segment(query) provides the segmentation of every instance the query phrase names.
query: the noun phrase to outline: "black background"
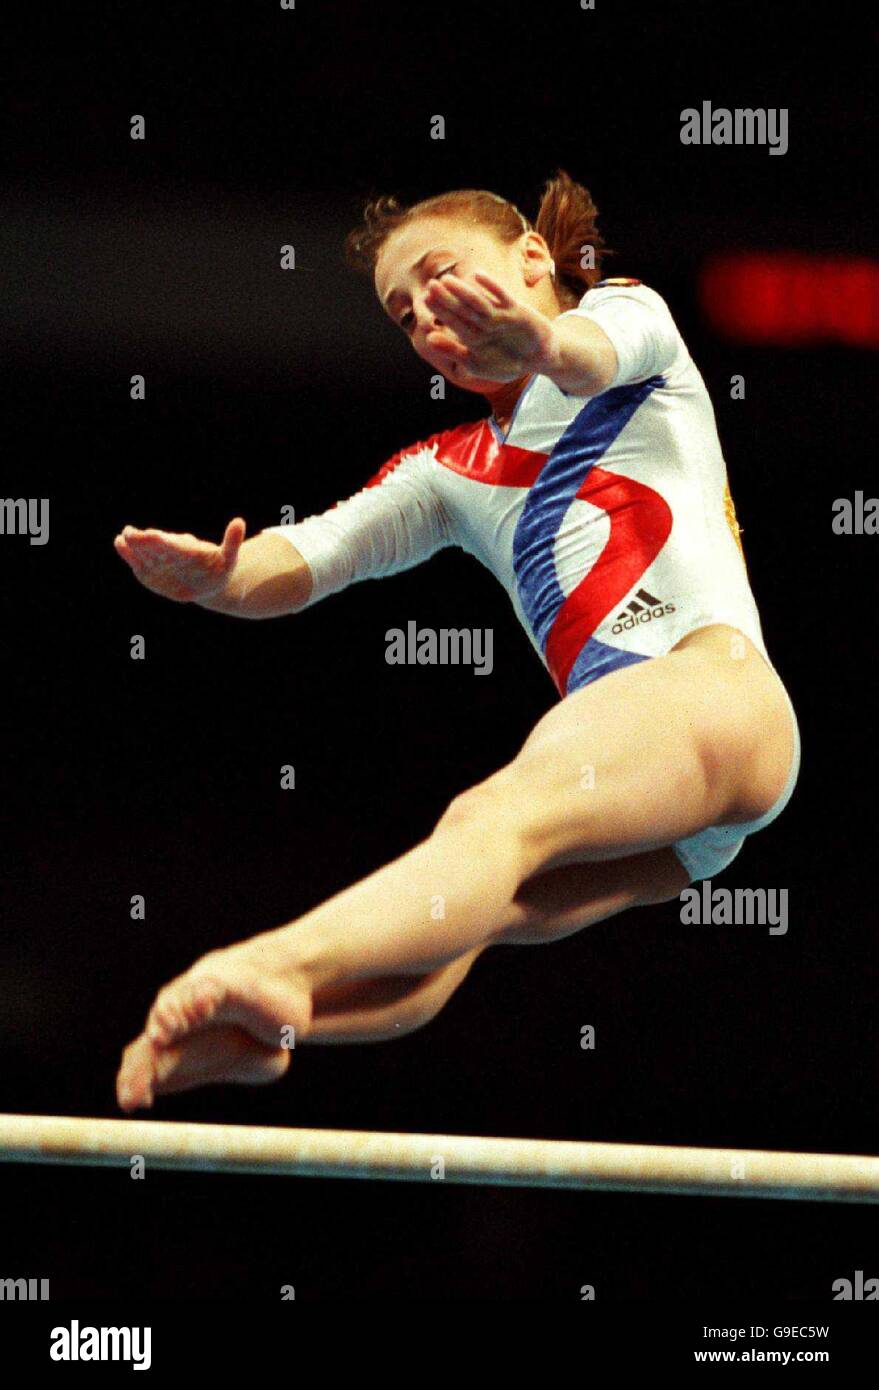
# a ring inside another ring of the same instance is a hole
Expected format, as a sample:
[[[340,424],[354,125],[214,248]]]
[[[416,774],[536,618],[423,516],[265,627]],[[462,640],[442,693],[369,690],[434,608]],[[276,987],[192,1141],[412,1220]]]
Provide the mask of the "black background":
[[[4,495],[51,498],[51,543],[0,537],[4,729],[0,1104],[7,1111],[114,1116],[114,1070],[157,988],[207,949],[286,921],[404,850],[429,830],[453,795],[509,760],[555,694],[499,588],[471,559],[449,551],[409,574],[354,589],[295,619],[246,623],[160,600],[139,587],[111,546],[125,522],[217,537],[235,513],[256,533],[291,504],[302,517],[355,490],[397,448],[485,410],[474,396],[431,401],[427,370],[376,307],[371,286],[342,267],[341,243],[368,193],[395,192],[407,201],[452,187],[490,187],[535,217],[542,182],[561,166],[594,192],[617,274],[636,275],[665,295],[712,394],[768,648],[796,703],[804,743],[800,785],[784,817],[745,846],[723,883],[789,888],[791,930],[681,927],[675,904],[639,911],[542,950],[489,951],[432,1026],[395,1044],[299,1050],[287,1079],[270,1090],[213,1089],[159,1101],[156,1116],[212,1121],[864,1152],[876,1150],[875,784],[875,537],[832,535],[831,502],[873,485],[873,357],[850,348],[746,349],[711,334],[696,303],[696,273],[712,250],[757,248],[868,254],[870,11],[785,4],[545,3],[298,4],[50,6],[12,36],[4,105]],[[286,1283],[302,1298],[576,1299],[587,1282],[606,1300],[748,1295],[828,1299],[834,1278],[879,1275],[872,1208],[202,1176],[3,1167],[3,1276],[51,1277],[53,1296],[274,1299]],[[385,666],[384,632],[413,618],[422,626],[494,627],[495,671]],[[790,150],[681,145],[679,111],[709,98],[715,106],[789,107]],[[278,270],[278,247],[296,245],[297,271]],[[146,142],[127,138],[131,114],[146,116]],[[296,766],[296,791],[279,791],[279,767]],[[146,922],[128,919],[134,893],[147,896]],[[128,399],[134,372],[146,375],[146,401]],[[729,400],[732,374],[745,375],[746,400]],[[134,633],[146,638],[147,661],[129,660]],[[446,141],[428,138],[433,115],[446,116]],[[585,1023],[598,1030],[594,1053],[578,1046]]]

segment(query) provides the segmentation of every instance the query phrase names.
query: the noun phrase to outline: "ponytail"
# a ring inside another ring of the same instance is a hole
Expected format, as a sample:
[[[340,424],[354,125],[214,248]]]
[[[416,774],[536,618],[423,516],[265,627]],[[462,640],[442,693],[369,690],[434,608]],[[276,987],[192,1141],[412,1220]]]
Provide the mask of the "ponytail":
[[[615,254],[607,248],[597,228],[598,210],[587,188],[577,183],[562,169],[545,184],[534,228],[546,241],[556,266],[557,293],[560,299],[566,298],[575,305],[602,277],[603,258]]]

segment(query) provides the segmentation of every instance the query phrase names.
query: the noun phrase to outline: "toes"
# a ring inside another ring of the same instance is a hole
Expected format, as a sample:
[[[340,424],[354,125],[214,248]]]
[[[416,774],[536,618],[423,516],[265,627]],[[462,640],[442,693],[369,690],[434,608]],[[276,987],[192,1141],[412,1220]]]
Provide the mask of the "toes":
[[[208,1027],[228,1026],[245,1030],[258,1042],[272,1051],[296,1045],[295,1041],[306,1036],[311,1023],[311,992],[305,983],[267,976],[263,970],[236,961],[234,971],[231,963],[218,964],[216,970],[201,963],[196,972],[179,978],[160,991],[147,1019],[146,1035],[158,1049],[169,1048]]]
[[[127,1112],[140,1108],[149,1108],[153,1102],[156,1073],[156,1053],[145,1035],[141,1035],[125,1049],[116,1082],[117,1101],[121,1109]]]
[[[182,1019],[176,1007],[174,995],[169,988],[161,991],[150,1011],[147,1022],[146,1033],[150,1040],[158,1046],[169,1046],[182,1031]]]
[[[225,992],[224,986],[213,978],[203,976],[177,982],[160,992],[148,1018],[147,1035],[158,1046],[167,1047],[187,1034],[194,1028],[205,1026],[216,1013],[222,1003]]]

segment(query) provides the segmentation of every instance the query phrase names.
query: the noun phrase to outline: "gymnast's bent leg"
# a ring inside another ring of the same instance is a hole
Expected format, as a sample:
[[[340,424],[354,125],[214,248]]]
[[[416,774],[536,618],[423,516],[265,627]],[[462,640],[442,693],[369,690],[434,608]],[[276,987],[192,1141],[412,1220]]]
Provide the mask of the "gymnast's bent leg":
[[[553,868],[527,880],[517,896],[526,913],[516,929],[502,935],[497,942],[516,944],[547,944],[630,909],[673,897],[680,885],[681,865],[664,849],[626,859]],[[429,1024],[465,979],[475,959],[486,949],[488,942],[423,975],[375,978],[314,991],[312,1023],[303,1041],[309,1044],[365,1043],[399,1039]],[[127,1077],[144,1078],[146,1100],[151,1101],[153,1093],[167,1094],[219,1083],[265,1084],[279,1079],[289,1067],[290,1051],[265,1045],[233,1024],[208,1027],[167,1048],[154,1048],[143,1034],[127,1048],[123,1069]]]
[[[616,672],[571,695],[544,717],[512,763],[454,802],[428,839],[386,867],[290,924],[204,958],[160,993],[149,1017],[146,1037],[154,1049],[168,1048],[206,1027],[236,1025],[268,1048],[277,1049],[281,1028],[306,1040],[315,1018],[314,1001],[320,991],[369,978],[428,973],[478,947],[530,938],[535,916],[524,885],[552,869],[578,864],[592,867],[656,851],[654,892],[672,898],[689,880],[670,846],[708,826],[752,819],[770,809],[784,781],[791,736],[787,704],[759,654],[752,647],[744,661],[727,659],[703,648],[685,648]],[[119,1092],[148,1094],[150,1087],[123,1066]]]

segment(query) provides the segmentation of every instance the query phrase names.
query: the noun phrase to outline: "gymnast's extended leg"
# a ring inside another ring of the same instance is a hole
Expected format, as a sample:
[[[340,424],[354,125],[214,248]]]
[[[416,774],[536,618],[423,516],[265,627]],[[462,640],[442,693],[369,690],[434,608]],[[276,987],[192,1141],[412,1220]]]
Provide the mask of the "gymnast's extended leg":
[[[525,915],[516,929],[498,939],[513,944],[548,944],[631,908],[665,900],[675,892],[681,880],[680,864],[664,849],[626,859],[569,865],[546,870],[525,881],[517,896]],[[402,1038],[431,1022],[467,976],[473,963],[487,946],[482,945],[423,975],[376,978],[314,990],[312,1022],[304,1041],[309,1044],[376,1042]],[[123,1069],[127,1075],[149,1086],[149,1097],[224,1082],[264,1084],[282,1077],[291,1060],[288,1049],[267,1046],[237,1026],[228,1024],[205,1028],[169,1048],[155,1048],[143,1034],[127,1048]]]
[[[722,642],[717,649],[686,648],[614,673],[570,696],[543,718],[514,762],[454,802],[431,836],[399,859],[290,924],[204,958],[160,993],[148,1020],[148,1038],[159,1048],[173,1046],[207,1026],[234,1024],[274,1050],[284,1027],[307,1039],[317,991],[372,977],[426,973],[480,946],[519,939],[530,931],[534,918],[521,892],[536,875],[577,862],[595,865],[663,848],[711,824],[755,818],[770,808],[783,786],[791,751],[790,721],[782,692],[760,656],[752,648],[745,659],[724,658]],[[655,860],[667,896],[674,896],[688,880],[667,850]],[[119,1093],[145,1091],[123,1067]]]

